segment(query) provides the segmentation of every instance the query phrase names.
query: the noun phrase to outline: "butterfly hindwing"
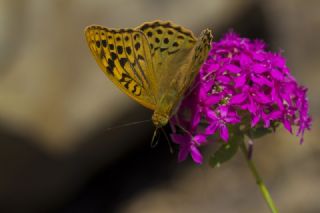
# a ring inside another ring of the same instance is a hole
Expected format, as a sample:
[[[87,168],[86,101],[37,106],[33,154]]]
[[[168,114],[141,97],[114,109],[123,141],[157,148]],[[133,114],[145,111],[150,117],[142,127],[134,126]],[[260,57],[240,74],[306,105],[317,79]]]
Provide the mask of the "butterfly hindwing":
[[[99,65],[112,82],[116,84],[120,89],[135,100],[148,108],[153,109],[155,108],[155,104],[154,74],[149,46],[144,34],[139,31],[130,29],[113,30],[99,26],[91,26],[86,29],[86,36],[90,49]]]
[[[147,22],[136,28],[137,30],[141,30],[146,36],[150,45],[151,54],[156,77],[158,81],[168,81],[162,77],[169,76],[173,77],[170,72],[175,72],[182,65],[180,64],[188,61],[187,55],[191,52],[196,43],[196,39],[191,31],[167,21],[156,21],[152,22]]]

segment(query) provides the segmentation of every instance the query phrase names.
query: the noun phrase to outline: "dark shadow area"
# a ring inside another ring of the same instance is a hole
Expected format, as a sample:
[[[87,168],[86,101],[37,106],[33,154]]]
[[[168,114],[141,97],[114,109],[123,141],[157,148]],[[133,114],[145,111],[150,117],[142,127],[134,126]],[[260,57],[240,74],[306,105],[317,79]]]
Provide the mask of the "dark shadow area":
[[[125,201],[145,190],[149,188],[154,187],[163,182],[169,180],[174,175],[174,171],[177,165],[176,162],[176,152],[173,156],[169,151],[169,146],[162,135],[158,143],[158,144],[155,148],[151,148],[150,145],[152,134],[152,129],[147,134],[147,139],[143,137],[140,145],[132,149],[116,161],[103,168],[103,167],[96,171],[86,184],[82,188],[70,203],[67,203],[65,208],[58,212],[117,212],[117,208]]]

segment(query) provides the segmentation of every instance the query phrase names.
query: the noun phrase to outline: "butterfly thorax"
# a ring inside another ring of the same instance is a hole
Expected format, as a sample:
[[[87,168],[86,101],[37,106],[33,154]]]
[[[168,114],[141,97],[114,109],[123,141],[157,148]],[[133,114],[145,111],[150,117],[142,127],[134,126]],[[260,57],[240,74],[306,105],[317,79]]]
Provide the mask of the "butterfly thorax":
[[[168,123],[169,119],[169,116],[166,114],[158,112],[154,112],[152,118],[152,120],[156,128],[159,128],[164,126]]]

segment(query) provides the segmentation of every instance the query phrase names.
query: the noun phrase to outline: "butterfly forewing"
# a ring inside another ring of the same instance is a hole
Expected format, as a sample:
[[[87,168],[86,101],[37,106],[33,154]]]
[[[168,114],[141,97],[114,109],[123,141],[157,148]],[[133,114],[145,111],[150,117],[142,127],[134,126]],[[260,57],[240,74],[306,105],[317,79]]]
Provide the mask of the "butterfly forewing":
[[[148,108],[153,109],[155,108],[155,91],[154,84],[155,79],[149,45],[144,34],[140,31],[129,29],[124,29],[118,30],[110,29],[99,26],[91,26],[86,29],[86,36],[90,49],[99,65],[112,82],[116,84],[119,88],[132,98]]]
[[[158,95],[156,98],[156,106],[155,113],[159,114],[163,117],[170,117],[178,103],[183,96],[187,88],[189,87],[200,68],[208,53],[207,47],[210,44],[212,37],[208,38],[206,33],[205,40],[202,35],[198,41],[195,37],[192,32],[180,26],[173,24],[170,22],[157,21],[155,22],[146,23],[138,27],[147,37],[150,44],[151,53],[157,81],[158,85]]]

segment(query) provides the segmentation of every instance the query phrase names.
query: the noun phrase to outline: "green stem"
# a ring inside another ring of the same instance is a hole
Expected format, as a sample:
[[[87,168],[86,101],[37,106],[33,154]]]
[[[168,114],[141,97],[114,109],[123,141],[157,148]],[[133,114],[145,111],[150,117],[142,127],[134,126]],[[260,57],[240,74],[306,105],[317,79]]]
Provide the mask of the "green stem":
[[[272,213],[278,213],[278,211],[267,188],[259,174],[252,160],[248,158],[248,151],[246,146],[243,140],[241,140],[239,145],[245,157],[247,163],[253,175],[256,180],[256,182],[259,187],[261,194],[262,192],[263,197],[266,202]]]

